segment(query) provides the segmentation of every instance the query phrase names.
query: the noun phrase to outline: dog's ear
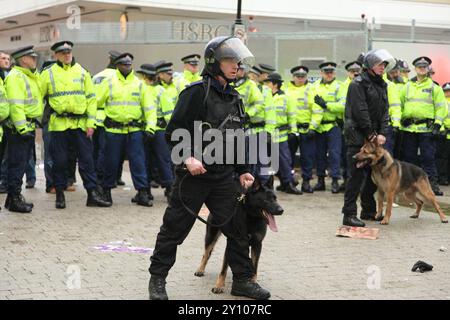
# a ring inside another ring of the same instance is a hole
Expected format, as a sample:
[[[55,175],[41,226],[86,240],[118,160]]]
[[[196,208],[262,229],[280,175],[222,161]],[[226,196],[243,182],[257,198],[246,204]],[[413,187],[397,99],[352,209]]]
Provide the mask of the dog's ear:
[[[273,189],[274,181],[274,176],[272,175],[270,175],[270,177],[266,185],[271,189]]]
[[[258,177],[255,177],[254,181],[252,185],[252,189],[256,191],[260,189],[261,187],[261,183]]]

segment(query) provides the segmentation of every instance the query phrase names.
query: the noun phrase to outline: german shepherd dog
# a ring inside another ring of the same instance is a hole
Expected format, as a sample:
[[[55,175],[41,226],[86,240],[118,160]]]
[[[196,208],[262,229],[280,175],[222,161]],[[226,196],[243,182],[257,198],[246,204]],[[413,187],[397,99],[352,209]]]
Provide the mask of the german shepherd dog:
[[[256,179],[246,195],[244,202],[238,210],[244,210],[246,215],[246,229],[249,236],[249,243],[251,251],[251,258],[255,274],[252,280],[256,281],[257,276],[258,264],[262,249],[262,243],[267,231],[267,225],[274,232],[278,231],[274,216],[283,214],[283,209],[278,203],[273,188],[273,176],[265,187]],[[221,233],[219,228],[207,225],[205,239],[205,250],[200,265],[195,273],[195,276],[202,277],[209,259],[214,248]],[[223,292],[228,266],[226,255],[224,255],[222,268],[212,292],[217,294]],[[207,221],[212,224],[212,214],[209,214]],[[238,211],[237,214],[243,213]]]
[[[389,224],[394,198],[396,194],[403,193],[408,200],[416,203],[416,213],[409,217],[414,218],[418,218],[425,200],[433,205],[439,214],[442,223],[447,223],[448,221],[436,200],[426,173],[418,166],[405,162],[394,160],[390,153],[375,142],[366,142],[358,153],[352,157],[356,160],[358,169],[370,164],[372,171],[371,178],[377,186],[377,212],[375,220],[382,218],[383,210],[383,200],[386,195],[387,204],[386,213],[380,224],[386,225]]]

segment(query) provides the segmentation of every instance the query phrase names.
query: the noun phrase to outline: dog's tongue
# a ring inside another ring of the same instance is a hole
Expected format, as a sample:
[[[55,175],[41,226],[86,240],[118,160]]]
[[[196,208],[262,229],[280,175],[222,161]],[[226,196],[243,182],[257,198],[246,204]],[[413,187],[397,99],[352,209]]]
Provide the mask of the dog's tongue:
[[[356,163],[356,167],[359,168],[363,167],[365,163],[365,161],[361,161]]]
[[[271,231],[272,230],[274,232],[278,232],[278,230],[276,222],[274,216],[266,211],[263,212],[265,213],[267,220],[268,218],[268,225]]]

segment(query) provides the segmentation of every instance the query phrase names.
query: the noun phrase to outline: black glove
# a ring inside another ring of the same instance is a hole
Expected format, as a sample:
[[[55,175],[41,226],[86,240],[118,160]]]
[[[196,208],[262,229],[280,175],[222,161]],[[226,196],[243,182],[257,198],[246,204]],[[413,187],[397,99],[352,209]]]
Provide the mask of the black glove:
[[[148,131],[144,131],[143,134],[144,145],[145,144],[146,144],[150,142],[154,139],[154,133]]]
[[[422,273],[426,271],[431,271],[433,268],[433,266],[422,261],[417,261],[414,265],[411,271],[415,272],[418,268],[421,273]]]
[[[310,129],[310,130],[307,131],[305,135],[306,135],[306,138],[311,139],[313,139],[315,136],[315,131]]]
[[[29,141],[35,139],[35,135],[34,132],[29,131],[27,132],[26,132],[22,134],[20,134],[20,137],[25,141]]]
[[[315,103],[322,107],[322,108],[327,109],[327,105],[326,101],[321,97],[322,96],[316,95],[314,98]]]
[[[440,135],[440,131],[441,125],[438,124],[434,124],[432,127],[432,134],[433,138],[438,139]]]

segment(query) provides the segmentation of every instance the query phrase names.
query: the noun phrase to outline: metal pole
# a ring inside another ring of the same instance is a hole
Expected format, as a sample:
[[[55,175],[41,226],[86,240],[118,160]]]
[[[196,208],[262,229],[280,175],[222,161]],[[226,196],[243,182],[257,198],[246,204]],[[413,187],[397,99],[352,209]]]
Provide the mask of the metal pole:
[[[411,30],[411,42],[414,42],[415,40],[415,28],[416,20],[414,19],[412,19]]]
[[[242,0],[238,0],[237,10],[236,19],[235,23],[238,24],[242,24],[241,13],[242,4]]]

